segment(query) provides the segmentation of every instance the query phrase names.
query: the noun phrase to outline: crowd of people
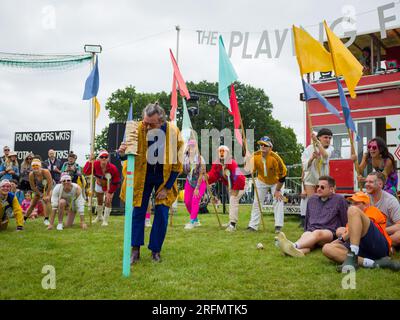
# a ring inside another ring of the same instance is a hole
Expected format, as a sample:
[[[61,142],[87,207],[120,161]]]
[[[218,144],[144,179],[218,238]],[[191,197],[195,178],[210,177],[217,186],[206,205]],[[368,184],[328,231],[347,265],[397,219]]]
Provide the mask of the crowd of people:
[[[373,169],[365,178],[359,173],[358,182],[365,185],[365,193],[361,191],[347,198],[336,192],[336,182],[329,174],[329,160],[333,151],[331,140],[333,135],[326,127],[312,134],[312,142],[302,153],[302,173],[303,197],[300,203],[303,232],[297,241],[291,242],[284,233],[283,189],[287,173],[286,165],[277,152],[273,151],[273,140],[265,135],[256,142],[260,149],[251,154],[246,150],[244,169],[240,169],[228,146],[218,146],[216,158],[207,173],[205,160],[200,153],[196,139],[190,138],[185,147],[178,128],[166,119],[165,110],[156,102],[145,107],[137,129],[137,152],[134,171],[134,207],[132,215],[131,264],[140,262],[140,250],[144,243],[144,228],[151,225],[149,245],[153,261],[160,262],[162,248],[168,226],[169,212],[178,195],[177,178],[182,172],[186,175],[184,190],[184,201],[188,214],[188,222],[183,228],[190,230],[201,226],[198,216],[201,198],[209,190],[209,186],[219,181],[229,189],[229,223],[225,226],[227,232],[236,232],[239,221],[239,202],[245,191],[245,175],[252,175],[255,187],[255,195],[247,230],[251,232],[257,232],[262,218],[262,204],[270,190],[273,200],[276,240],[277,247],[287,256],[302,257],[320,246],[324,255],[340,264],[338,268],[340,272],[348,267],[387,268],[400,271],[400,263],[388,258],[395,248],[400,246],[400,207],[397,195],[398,179],[394,157],[389,152],[383,139],[376,137],[368,142],[367,150],[359,165],[361,173],[370,163]],[[11,210],[17,221],[17,230],[23,230],[23,221],[34,215],[38,203],[43,202],[44,223],[52,230],[57,216],[57,230],[64,229],[63,216],[67,214],[66,227],[72,226],[77,212],[80,217],[81,229],[87,229],[84,216],[85,191],[83,175],[95,177],[94,189],[97,201],[95,222],[102,222],[102,226],[108,226],[113,197],[121,182],[120,172],[110,161],[110,154],[104,150],[100,151],[96,159],[93,154],[82,169],[76,162],[77,156],[71,152],[63,165],[55,156],[54,150],[49,150],[48,159],[43,161],[33,154],[28,154],[19,167],[15,152],[4,146],[0,169],[0,193],[3,208],[0,212],[1,228],[6,229]],[[127,160],[127,145],[124,141],[119,147],[118,156],[121,161]],[[153,224],[149,223],[151,203],[155,206]],[[157,139],[148,135],[157,132]],[[352,155],[352,160],[357,161],[356,155]]]

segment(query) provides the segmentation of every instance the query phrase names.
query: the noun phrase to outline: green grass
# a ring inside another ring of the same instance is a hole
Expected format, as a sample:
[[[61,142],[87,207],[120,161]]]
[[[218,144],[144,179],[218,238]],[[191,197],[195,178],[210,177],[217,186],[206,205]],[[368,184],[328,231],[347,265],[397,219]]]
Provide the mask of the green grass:
[[[7,231],[0,233],[0,299],[162,299],[169,300],[192,299],[249,299],[253,300],[280,299],[400,299],[400,274],[386,270],[359,270],[356,274],[356,290],[344,290],[341,285],[343,276],[335,271],[335,265],[322,255],[318,249],[305,258],[299,259],[283,256],[274,244],[273,215],[264,215],[267,232],[248,233],[245,229],[249,220],[250,206],[241,206],[238,230],[231,234],[219,228],[214,214],[199,215],[202,226],[193,230],[182,229],[189,218],[182,205],[173,219],[173,226],[169,227],[162,251],[162,263],[156,264],[151,261],[150,252],[147,248],[149,228],[146,228],[146,246],[142,247],[141,261],[133,267],[130,279],[122,277],[123,230],[124,221],[122,216],[112,216],[108,227],[94,225],[84,232],[78,226],[62,231],[47,231],[41,219],[28,221],[23,232],[15,232],[15,221],[11,222]],[[41,268],[46,265],[54,265],[56,273],[56,290],[44,290],[41,285],[44,275]],[[297,217],[286,216],[284,230],[289,239],[296,240],[301,234]],[[260,242],[264,244],[264,250],[257,250],[255,245]],[[219,215],[223,223],[228,221],[228,215]]]

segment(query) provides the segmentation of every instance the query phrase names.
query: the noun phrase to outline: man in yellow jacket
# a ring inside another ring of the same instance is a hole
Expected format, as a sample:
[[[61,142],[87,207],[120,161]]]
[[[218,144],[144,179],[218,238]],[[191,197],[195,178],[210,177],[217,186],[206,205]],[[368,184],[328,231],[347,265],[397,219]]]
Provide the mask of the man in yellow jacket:
[[[152,258],[156,263],[161,261],[160,253],[167,229],[168,224],[169,210],[171,206],[177,197],[178,191],[176,179],[182,170],[183,144],[179,129],[173,124],[166,121],[166,114],[162,107],[157,103],[153,104],[148,104],[143,111],[143,120],[139,123],[138,130],[138,153],[135,157],[134,180],[134,206],[132,218],[132,239],[131,243],[132,247],[131,264],[138,262],[140,255],[140,246],[144,245],[144,238],[145,216],[151,193],[155,188],[155,213],[148,247],[152,252]],[[126,144],[122,143],[119,149],[119,155],[121,160],[125,160]]]
[[[265,199],[268,189],[271,189],[274,199],[273,203],[275,223],[275,232],[278,233],[284,225],[284,209],[283,198],[281,190],[285,181],[287,173],[287,169],[283,161],[279,155],[272,150],[273,146],[271,139],[265,135],[256,143],[260,146],[260,150],[246,157],[246,163],[245,170],[253,173],[257,172],[256,185],[258,192],[260,203],[262,205]],[[256,194],[255,193],[252,209],[250,222],[247,229],[250,231],[257,231],[260,220],[260,213],[258,201]]]
[[[13,215],[15,217],[17,225],[17,231],[23,230],[23,225],[24,221],[21,207],[17,198],[11,191],[11,184],[9,180],[5,179],[0,182],[0,231],[7,229],[9,221],[9,217]]]

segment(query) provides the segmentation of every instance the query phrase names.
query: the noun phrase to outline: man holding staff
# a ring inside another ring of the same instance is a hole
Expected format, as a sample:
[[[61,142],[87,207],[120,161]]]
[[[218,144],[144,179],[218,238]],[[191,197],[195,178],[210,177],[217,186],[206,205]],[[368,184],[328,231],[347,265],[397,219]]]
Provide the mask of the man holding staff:
[[[250,231],[257,231],[260,220],[260,213],[259,203],[263,205],[268,189],[270,188],[274,198],[273,207],[274,207],[275,231],[277,234],[283,226],[284,222],[284,209],[283,198],[281,190],[284,184],[287,173],[287,169],[283,161],[279,155],[272,150],[273,146],[271,139],[267,136],[264,136],[256,143],[260,146],[260,150],[251,155],[249,153],[246,157],[246,163],[245,170],[253,173],[257,171],[256,187],[258,191],[259,200],[255,194],[251,215],[251,218],[247,229]]]
[[[161,258],[160,254],[167,230],[169,213],[169,209],[177,197],[178,191],[176,179],[182,170],[183,144],[179,129],[175,125],[170,122],[166,121],[166,115],[164,109],[156,102],[145,107],[142,114],[143,120],[139,122],[137,130],[138,139],[137,154],[135,157],[134,176],[134,207],[132,217],[132,238],[131,243],[132,249],[131,260],[131,264],[137,263],[140,258],[140,248],[144,243],[145,216],[151,193],[155,188],[155,210],[148,248],[152,251],[152,260],[155,262],[160,262]],[[127,145],[123,142],[119,149],[119,154],[121,161],[126,159],[125,151],[127,150]]]

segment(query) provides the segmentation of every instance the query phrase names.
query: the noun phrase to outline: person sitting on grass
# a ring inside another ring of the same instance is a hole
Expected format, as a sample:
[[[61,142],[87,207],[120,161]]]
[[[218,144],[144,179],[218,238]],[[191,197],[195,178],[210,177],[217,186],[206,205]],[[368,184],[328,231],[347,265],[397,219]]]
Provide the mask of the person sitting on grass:
[[[329,176],[321,176],[318,181],[317,190],[317,195],[311,196],[308,202],[306,212],[304,232],[298,240],[294,243],[288,240],[283,232],[280,232],[276,238],[278,242],[278,246],[283,253],[295,257],[302,257],[318,246],[322,246],[333,241],[336,237],[336,229],[346,225],[347,221],[347,203],[343,196],[334,193],[335,189],[335,180]]]
[[[388,256],[390,252],[391,240],[385,229],[386,223],[386,216],[375,207],[370,205],[370,198],[365,192],[358,192],[348,199],[352,204],[348,210],[348,224],[343,235],[333,242],[325,245],[322,250],[324,255],[335,262],[343,263],[337,267],[339,272],[346,272],[352,268],[357,269],[359,265],[368,268],[388,268],[396,271],[400,271],[400,262],[391,260]]]
[[[17,224],[17,231],[23,230],[23,223],[24,221],[21,207],[17,198],[11,191],[11,184],[9,180],[5,179],[0,182],[0,231],[6,230],[8,226],[10,216],[14,216]]]
[[[82,190],[78,184],[72,182],[72,177],[67,174],[63,173],[60,180],[61,183],[56,185],[53,191],[51,199],[52,208],[52,212],[50,220],[50,225],[48,226],[48,230],[53,229],[55,216],[57,209],[58,211],[58,224],[56,229],[60,231],[63,230],[63,218],[65,210],[68,210],[67,220],[66,227],[71,227],[74,221],[76,213],[78,212],[80,217],[80,225],[83,230],[87,229],[84,219],[84,200],[82,194]]]

